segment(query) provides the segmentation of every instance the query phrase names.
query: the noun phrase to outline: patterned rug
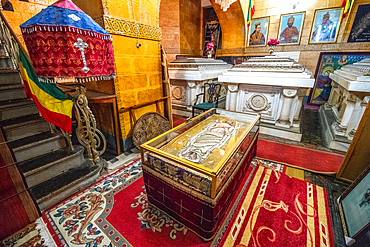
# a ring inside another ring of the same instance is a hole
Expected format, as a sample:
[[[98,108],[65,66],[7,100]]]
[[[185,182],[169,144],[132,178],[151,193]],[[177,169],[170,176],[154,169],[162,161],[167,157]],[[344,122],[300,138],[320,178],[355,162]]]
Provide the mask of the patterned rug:
[[[329,208],[325,189],[298,179],[292,178],[284,174],[259,166],[251,181],[249,189],[244,193],[243,198],[237,209],[231,221],[232,225],[227,228],[225,235],[220,242],[220,246],[236,246],[240,247],[253,246],[267,246],[271,247],[290,246],[334,246]]]
[[[256,183],[256,171],[263,170],[275,174],[274,172],[261,166],[263,164],[273,167],[280,171],[284,171],[284,166],[265,161],[255,159],[250,169],[250,175],[246,177],[244,185],[239,188],[240,192],[233,202],[232,206],[228,212],[218,233],[213,241],[205,243],[198,236],[178,222],[157,209],[148,206],[142,175],[140,160],[136,161],[101,180],[92,186],[66,200],[43,213],[43,220],[46,224],[49,232],[57,246],[75,246],[98,247],[121,246],[221,246],[234,237],[228,233],[236,226],[232,222],[240,222],[239,218],[241,205],[244,205],[248,197],[247,191],[257,191],[251,187]],[[276,171],[281,176],[281,182],[285,179],[293,179],[294,185],[289,184],[290,188],[284,188],[283,191],[291,191],[299,180],[294,179]],[[291,229],[296,230],[295,219],[287,218],[293,222],[287,224]],[[266,196],[275,185],[271,177],[272,185],[266,188]],[[263,231],[258,237],[272,238],[269,234]],[[262,214],[254,213],[254,218],[259,220]],[[328,225],[327,237],[331,235],[331,229]],[[302,201],[298,208],[306,209]],[[293,210],[295,206],[291,206],[288,210]],[[257,186],[264,186],[259,181]],[[258,164],[259,170],[253,167]],[[306,187],[308,184],[300,180]],[[252,206],[257,207],[256,201]],[[269,243],[267,246],[276,246]],[[310,185],[315,189],[316,185]],[[316,236],[316,241],[320,240]],[[307,217],[302,213],[303,217]]]

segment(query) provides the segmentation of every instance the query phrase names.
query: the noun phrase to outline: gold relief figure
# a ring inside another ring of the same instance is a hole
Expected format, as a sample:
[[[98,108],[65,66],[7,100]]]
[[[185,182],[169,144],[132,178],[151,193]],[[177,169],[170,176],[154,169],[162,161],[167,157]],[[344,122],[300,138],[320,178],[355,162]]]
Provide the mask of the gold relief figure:
[[[161,171],[161,161],[160,161],[156,159],[154,159],[153,162],[153,166],[156,170]]]
[[[229,121],[225,122],[218,122],[209,124],[200,132],[187,141],[187,142],[184,146],[179,152],[178,157],[188,160],[195,163],[201,163],[208,158],[213,151],[217,148],[221,148],[224,144],[228,142],[231,136],[235,134],[236,131],[239,127],[239,123],[236,127],[234,122]]]
[[[187,184],[192,186],[199,191],[203,191],[199,188],[201,188],[200,183],[201,185],[201,179],[203,178],[197,177],[188,172],[184,172],[183,175],[183,179]]]
[[[174,178],[177,178],[178,176],[178,167],[174,167],[169,165],[166,165],[167,173]]]

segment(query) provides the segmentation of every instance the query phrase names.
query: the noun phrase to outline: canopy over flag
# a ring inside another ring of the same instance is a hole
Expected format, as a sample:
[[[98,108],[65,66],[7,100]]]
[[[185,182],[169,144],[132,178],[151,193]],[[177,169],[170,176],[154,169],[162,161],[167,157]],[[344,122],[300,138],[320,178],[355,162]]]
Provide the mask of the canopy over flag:
[[[19,49],[20,57],[20,69],[26,92],[27,97],[33,99],[37,106],[41,114],[47,121],[64,130],[71,133],[72,115],[73,101],[66,97],[65,93],[54,84],[40,82],[35,72],[23,53],[21,48]]]
[[[248,12],[247,19],[247,25],[249,28],[251,20],[253,17],[255,10],[254,0],[250,0]]]
[[[343,14],[343,18],[344,18],[348,15],[353,4],[354,0],[343,0],[342,5],[344,7]]]
[[[114,61],[112,43],[112,37],[89,16],[80,9],[72,2],[68,0],[60,0],[45,9],[21,25],[21,30],[34,67],[37,74],[41,80],[50,82],[56,79],[61,81],[73,78],[78,82],[84,82],[92,80],[115,78]]]

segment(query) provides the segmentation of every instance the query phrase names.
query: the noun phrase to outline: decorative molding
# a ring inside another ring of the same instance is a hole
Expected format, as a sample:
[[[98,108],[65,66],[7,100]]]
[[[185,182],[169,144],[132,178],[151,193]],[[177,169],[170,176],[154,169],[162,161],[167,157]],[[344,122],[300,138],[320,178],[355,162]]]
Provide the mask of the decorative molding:
[[[248,108],[258,112],[259,111],[266,111],[271,107],[271,103],[269,103],[267,98],[262,94],[253,94],[245,103],[247,107]]]
[[[190,88],[192,88],[196,86],[196,83],[194,82],[188,82],[189,89]]]
[[[284,96],[289,98],[290,97],[292,98],[296,96],[297,92],[297,90],[295,89],[283,89],[283,94]]]
[[[279,71],[292,70],[299,72],[303,72],[305,71],[305,67],[304,66],[300,64],[286,65],[282,65],[260,64],[252,64],[244,63],[242,64],[236,65],[233,67],[233,71],[235,69],[257,69],[265,71],[270,70],[275,70]]]
[[[225,63],[226,64],[188,64],[170,63],[168,66],[169,69],[187,69],[185,70],[192,69],[201,70],[218,69],[229,69],[230,66]]]
[[[104,15],[104,19],[105,27],[106,31],[112,34],[117,34],[125,36],[133,37],[137,38],[153,40],[160,41],[162,38],[162,33],[160,28],[158,27],[153,26],[134,22],[135,21],[130,21],[111,17],[105,16]]]
[[[238,85],[228,85],[228,90],[232,92],[234,92],[238,90]]]

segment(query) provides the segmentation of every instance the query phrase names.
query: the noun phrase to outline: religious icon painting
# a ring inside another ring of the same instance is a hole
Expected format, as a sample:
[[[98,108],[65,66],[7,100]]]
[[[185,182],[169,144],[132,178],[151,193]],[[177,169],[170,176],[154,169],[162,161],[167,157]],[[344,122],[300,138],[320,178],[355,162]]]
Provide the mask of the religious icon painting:
[[[370,42],[370,4],[365,4],[367,5],[359,5],[356,14],[351,30],[350,34],[348,38],[348,42]]]
[[[279,35],[278,40],[280,40],[280,45],[299,45],[303,27],[303,25],[305,16],[305,12],[301,12],[299,13],[285,14],[280,16]]]
[[[314,20],[311,31],[310,36],[309,43],[335,43],[337,38],[341,21],[343,9],[341,6],[336,8],[324,9],[315,10]]]
[[[248,46],[266,46],[268,35],[269,23],[270,17],[261,17],[263,18],[252,19],[250,23],[249,32]]]

